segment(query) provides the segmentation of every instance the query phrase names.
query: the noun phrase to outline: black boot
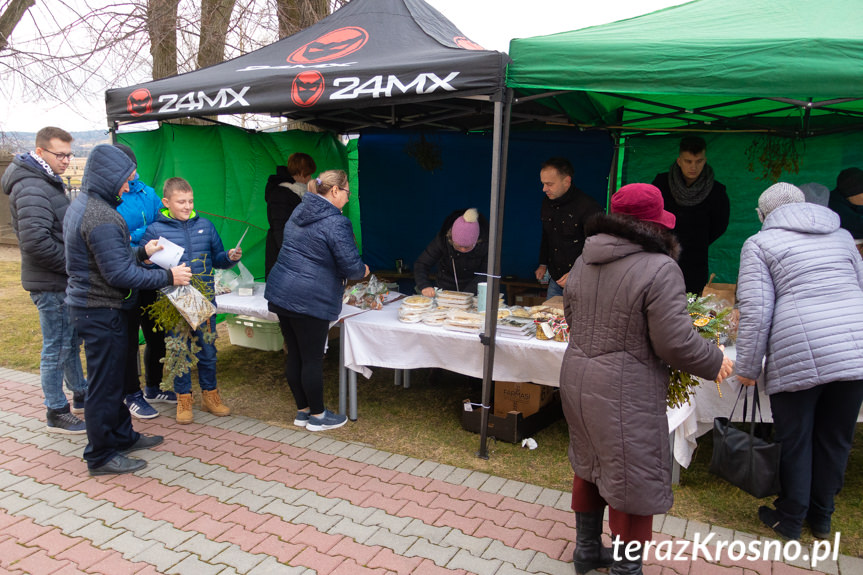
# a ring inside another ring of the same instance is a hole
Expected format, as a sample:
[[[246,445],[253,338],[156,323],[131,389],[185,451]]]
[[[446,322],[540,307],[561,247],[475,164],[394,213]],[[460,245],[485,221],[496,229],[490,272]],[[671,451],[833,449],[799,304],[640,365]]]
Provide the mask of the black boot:
[[[573,555],[573,561],[576,573],[582,575],[592,570],[611,566],[613,562],[611,548],[603,547],[601,539],[603,515],[603,510],[595,512],[576,512],[576,545]]]
[[[628,543],[622,543],[619,548],[617,554],[622,559],[619,561],[615,559],[609,571],[609,575],[642,575],[643,545],[639,544],[637,549],[627,551]]]

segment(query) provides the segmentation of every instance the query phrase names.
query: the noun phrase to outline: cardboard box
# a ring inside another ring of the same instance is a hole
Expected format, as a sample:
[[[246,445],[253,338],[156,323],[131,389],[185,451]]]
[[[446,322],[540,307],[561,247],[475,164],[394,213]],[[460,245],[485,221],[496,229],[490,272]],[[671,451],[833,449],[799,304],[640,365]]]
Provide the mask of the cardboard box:
[[[710,282],[706,285],[702,292],[701,296],[714,295],[715,301],[720,302],[727,307],[733,307],[736,301],[736,288],[737,284],[717,283]]]
[[[564,308],[564,303],[563,296],[555,296],[545,301],[544,301],[542,305],[562,309]]]
[[[520,443],[523,439],[531,436],[559,419],[563,416],[561,402],[557,400],[545,405],[537,412],[530,416],[525,416],[520,412],[509,412],[503,417],[498,417],[490,413],[488,417],[487,428],[487,435],[498,440],[514,443]],[[482,412],[478,408],[471,411],[462,410],[462,429],[476,433],[480,433]],[[471,400],[465,399],[464,403],[469,404]]]
[[[284,343],[278,322],[242,315],[230,316],[226,319],[230,340],[233,345],[268,351],[279,351],[283,349]]]
[[[493,413],[496,417],[505,418],[509,412],[520,412],[524,417],[528,417],[537,412],[543,407],[553,401],[559,394],[558,389],[553,387],[524,382],[510,382],[494,381],[494,388]]]

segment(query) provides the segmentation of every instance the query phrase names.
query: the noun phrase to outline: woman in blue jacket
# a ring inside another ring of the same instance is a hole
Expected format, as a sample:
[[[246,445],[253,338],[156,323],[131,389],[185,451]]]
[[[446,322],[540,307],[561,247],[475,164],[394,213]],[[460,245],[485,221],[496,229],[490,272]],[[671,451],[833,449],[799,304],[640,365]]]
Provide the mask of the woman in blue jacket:
[[[347,422],[346,416],[335,414],[325,408],[323,398],[323,356],[330,323],[338,318],[341,308],[343,290],[347,279],[360,279],[369,274],[369,268],[360,259],[350,220],[340,212],[349,201],[350,191],[347,176],[342,170],[328,170],[308,183],[309,190],[288,221],[278,259],[268,278],[265,294],[270,310],[278,315],[281,329],[287,347],[286,376],[298,409],[294,424],[312,432],[340,427]]]

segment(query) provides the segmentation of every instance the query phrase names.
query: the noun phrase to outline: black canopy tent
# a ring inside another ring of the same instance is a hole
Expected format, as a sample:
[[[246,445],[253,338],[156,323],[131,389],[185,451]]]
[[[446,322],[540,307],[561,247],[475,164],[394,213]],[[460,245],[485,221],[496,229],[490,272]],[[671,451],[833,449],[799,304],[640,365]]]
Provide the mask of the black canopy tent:
[[[211,67],[147,83],[106,91],[106,103],[108,123],[116,131],[118,124],[231,114],[261,113],[282,116],[341,133],[360,133],[365,129],[404,129],[491,130],[493,145],[491,172],[489,280],[485,332],[480,336],[484,344],[483,405],[488,407],[493,373],[504,197],[505,145],[509,123],[509,94],[503,86],[507,54],[482,49],[462,34],[449,20],[422,0],[354,0],[336,12],[304,30],[258,50]],[[488,408],[483,409],[479,456],[487,458],[486,436]]]

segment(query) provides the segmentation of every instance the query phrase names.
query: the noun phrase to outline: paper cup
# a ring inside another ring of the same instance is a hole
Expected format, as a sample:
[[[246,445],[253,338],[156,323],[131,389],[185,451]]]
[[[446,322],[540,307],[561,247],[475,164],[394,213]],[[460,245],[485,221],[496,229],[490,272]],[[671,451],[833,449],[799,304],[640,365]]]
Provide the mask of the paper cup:
[[[486,305],[487,282],[481,282],[477,284],[477,310],[484,313]]]

